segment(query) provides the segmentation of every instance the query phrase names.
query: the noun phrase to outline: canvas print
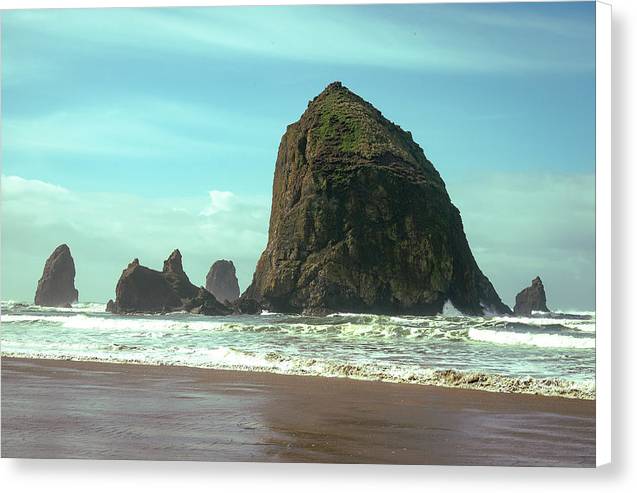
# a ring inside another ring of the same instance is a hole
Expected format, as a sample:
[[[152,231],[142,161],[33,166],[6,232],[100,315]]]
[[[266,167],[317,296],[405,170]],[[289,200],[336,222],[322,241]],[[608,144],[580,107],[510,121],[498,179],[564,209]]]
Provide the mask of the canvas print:
[[[2,11],[2,142],[1,251],[2,457],[165,460],[589,467],[595,465],[595,11],[593,2],[541,3],[517,3],[24,10]]]

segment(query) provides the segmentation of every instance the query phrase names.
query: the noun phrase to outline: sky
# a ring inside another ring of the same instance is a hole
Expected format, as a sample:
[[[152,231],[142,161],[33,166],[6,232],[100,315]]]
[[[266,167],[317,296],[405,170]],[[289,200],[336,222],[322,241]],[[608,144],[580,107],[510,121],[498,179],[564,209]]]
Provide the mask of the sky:
[[[80,301],[104,302],[112,297],[121,271],[134,258],[156,270],[175,247],[181,250],[185,270],[194,284],[202,285],[211,263],[221,258],[234,260],[242,292],[249,285],[258,257],[266,245],[274,165],[281,136],[328,83],[338,80],[378,108],[385,116],[410,132],[443,177],[453,202],[460,208],[467,237],[477,262],[506,303],[513,304],[515,295],[538,274],[544,281],[550,309],[594,310],[595,210],[595,18],[593,2],[562,3],[243,7],[3,11],[2,16],[2,104],[1,299],[32,300],[46,258],[58,244],[68,243],[75,260]]]

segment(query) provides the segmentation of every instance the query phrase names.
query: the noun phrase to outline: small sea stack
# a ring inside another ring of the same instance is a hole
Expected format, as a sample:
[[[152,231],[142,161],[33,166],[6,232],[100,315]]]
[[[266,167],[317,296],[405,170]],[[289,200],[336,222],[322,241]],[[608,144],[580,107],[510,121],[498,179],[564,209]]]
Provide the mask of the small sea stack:
[[[183,269],[181,252],[175,249],[164,263],[162,271],[157,271],[141,265],[138,259],[134,259],[123,271],[117,284],[115,301],[109,300],[106,311],[121,314],[148,313],[165,313],[179,311],[186,311],[197,314],[212,315],[226,315],[232,313],[231,309],[218,301],[212,294],[202,287],[198,287],[192,284]]]
[[[259,314],[263,312],[263,306],[257,301],[253,299],[244,297],[240,297],[228,305],[232,307],[234,314],[254,315]]]
[[[62,244],[55,249],[45,262],[43,273],[38,283],[35,295],[34,304],[41,306],[60,307],[69,307],[78,300],[78,291],[75,287],[74,282],[76,272],[73,258],[69,248],[66,244]]]
[[[240,295],[240,290],[235,267],[232,261],[222,259],[213,263],[206,277],[206,289],[215,296],[216,299],[221,302],[232,302],[238,299]]]
[[[543,284],[539,276],[532,280],[531,285],[525,288],[516,295],[514,310],[514,315],[527,316],[531,315],[533,311],[550,312],[546,304],[546,296]]]

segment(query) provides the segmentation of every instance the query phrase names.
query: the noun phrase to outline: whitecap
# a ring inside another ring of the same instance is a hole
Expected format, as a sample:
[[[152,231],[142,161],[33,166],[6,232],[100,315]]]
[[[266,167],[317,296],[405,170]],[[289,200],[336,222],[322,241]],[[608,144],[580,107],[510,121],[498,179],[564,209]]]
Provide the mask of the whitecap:
[[[549,348],[569,348],[586,349],[595,347],[595,339],[591,337],[576,337],[551,333],[525,332],[498,330],[479,328],[470,328],[468,331],[469,338],[476,341],[510,345],[525,345]]]
[[[455,307],[449,298],[443,305],[442,314],[444,316],[450,317],[454,317],[463,316],[463,314],[457,309]]]

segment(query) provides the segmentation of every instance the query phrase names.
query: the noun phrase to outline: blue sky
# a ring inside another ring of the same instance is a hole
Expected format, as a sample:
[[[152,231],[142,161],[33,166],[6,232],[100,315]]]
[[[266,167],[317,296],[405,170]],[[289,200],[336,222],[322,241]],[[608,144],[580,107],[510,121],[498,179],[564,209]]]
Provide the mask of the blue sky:
[[[134,256],[155,269],[174,247],[180,247],[190,279],[200,285],[210,264],[219,257],[235,260],[242,290],[248,285],[257,259],[266,242],[273,169],[279,140],[287,125],[297,120],[309,101],[331,81],[338,79],[412,134],[440,172],[462,214],[470,243],[478,262],[507,303],[536,273],[543,277],[553,307],[589,309],[594,307],[594,93],[595,87],[594,2],[565,3],[266,7],[15,11],[2,14],[2,192],[2,298],[31,299],[45,259],[57,244],[67,241],[76,259],[81,299],[103,301],[113,296],[118,274]]]

